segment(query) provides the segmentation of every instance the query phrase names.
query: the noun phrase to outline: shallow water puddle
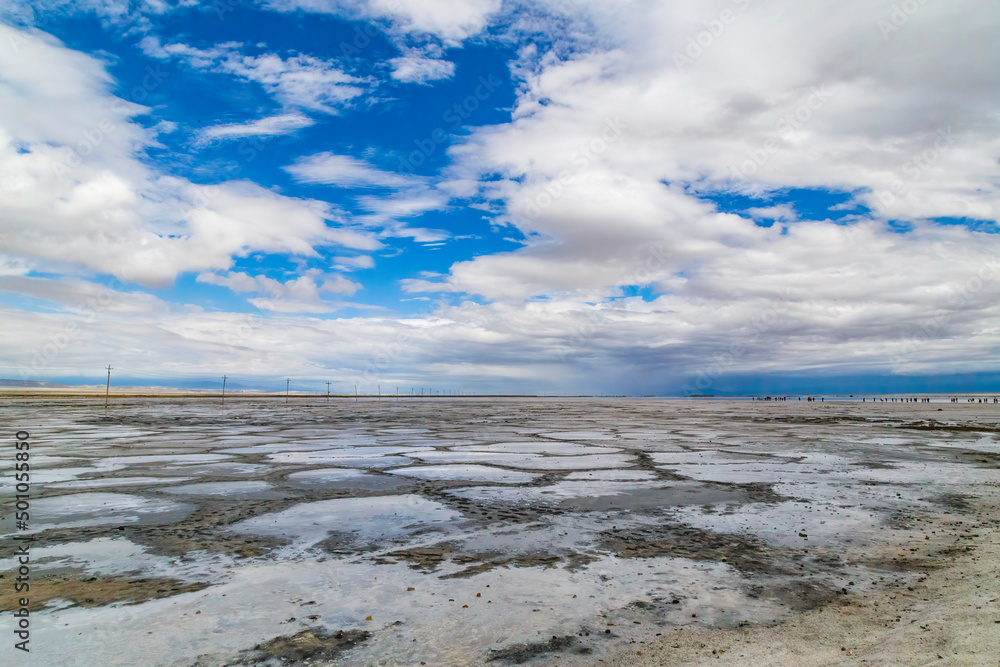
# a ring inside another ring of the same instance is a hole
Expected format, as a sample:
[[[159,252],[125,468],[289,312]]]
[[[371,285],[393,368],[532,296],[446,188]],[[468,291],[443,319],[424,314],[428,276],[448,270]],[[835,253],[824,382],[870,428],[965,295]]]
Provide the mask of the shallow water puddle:
[[[193,505],[126,494],[97,492],[40,498],[32,502],[32,519],[30,532],[38,532],[49,529],[69,528],[105,525],[134,524],[154,525],[170,523],[182,519],[196,509]]]

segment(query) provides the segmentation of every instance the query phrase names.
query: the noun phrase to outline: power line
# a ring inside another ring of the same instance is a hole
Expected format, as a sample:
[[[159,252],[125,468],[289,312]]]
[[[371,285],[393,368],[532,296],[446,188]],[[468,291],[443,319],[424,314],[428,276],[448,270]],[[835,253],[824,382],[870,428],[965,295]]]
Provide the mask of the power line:
[[[329,403],[330,394],[330,390],[331,382],[327,381],[326,384],[328,388],[327,396],[327,400]]]
[[[110,374],[113,367],[109,364],[107,367],[107,381],[106,390],[105,409],[107,409],[108,405],[109,392],[110,384]]]

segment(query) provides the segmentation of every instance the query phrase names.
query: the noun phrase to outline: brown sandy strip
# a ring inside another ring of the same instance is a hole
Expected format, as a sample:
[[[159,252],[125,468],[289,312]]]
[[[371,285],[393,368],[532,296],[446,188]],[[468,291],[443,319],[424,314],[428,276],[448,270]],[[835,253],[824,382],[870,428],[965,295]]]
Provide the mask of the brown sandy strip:
[[[40,611],[52,600],[63,600],[74,606],[93,608],[121,602],[137,604],[149,600],[200,590],[208,586],[203,583],[185,583],[177,580],[162,578],[131,579],[120,577],[91,577],[87,578],[65,577],[49,577],[32,579],[28,593],[16,593],[12,584],[7,584],[9,578],[0,578],[0,613],[18,609],[21,597],[30,600],[28,607],[29,611]]]
[[[757,666],[764,665],[812,666],[817,665],[1000,665],[1000,524],[996,502],[978,506],[970,537],[958,548],[939,531],[937,539],[929,541],[926,546],[944,552],[922,576],[887,590],[858,591],[849,596],[850,604],[834,605],[794,615],[776,626],[746,626],[735,629],[673,629],[652,642],[631,644],[629,650],[606,664],[622,666],[717,665]],[[889,557],[889,551],[868,554],[874,558]],[[996,500],[997,492],[991,489],[992,500]]]

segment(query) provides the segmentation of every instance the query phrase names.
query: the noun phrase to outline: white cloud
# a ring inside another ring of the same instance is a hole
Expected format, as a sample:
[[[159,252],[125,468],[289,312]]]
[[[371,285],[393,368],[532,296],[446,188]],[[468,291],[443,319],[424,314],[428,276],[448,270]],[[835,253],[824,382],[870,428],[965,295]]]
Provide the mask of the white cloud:
[[[747,214],[754,218],[778,221],[795,221],[799,218],[792,207],[788,205],[777,205],[766,207],[753,207],[746,210]]]
[[[17,49],[0,48],[0,234],[4,234],[4,251],[43,271],[87,271],[116,275],[144,285],[168,285],[180,272],[230,268],[234,257],[254,252],[279,252],[316,257],[316,246],[337,246],[368,251],[382,247],[370,234],[336,226],[329,204],[283,196],[248,182],[228,182],[210,188],[158,173],[143,161],[143,152],[157,137],[134,120],[148,110],[111,95],[112,80],[102,64],[43,34],[29,35],[0,24],[0,44],[17,44]],[[158,72],[147,81],[153,90],[165,74]]]
[[[199,282],[227,287],[236,293],[266,293],[275,298],[318,301],[322,292],[353,294],[362,287],[340,275],[328,275],[316,270],[311,270],[297,278],[284,282],[262,275],[251,276],[243,272],[230,272],[224,275],[209,273],[200,274],[197,278]]]
[[[421,185],[420,179],[377,169],[364,161],[348,156],[325,152],[298,159],[295,163],[283,168],[288,172],[300,183],[324,184],[347,188],[372,187],[396,188]]]
[[[526,238],[522,249],[459,261],[444,275],[419,274],[402,284],[407,292],[444,295],[413,318],[304,318],[291,313],[333,313],[330,295],[349,294],[356,282],[310,274],[285,281],[230,272],[233,256],[259,250],[312,256],[319,244],[345,245],[361,253],[378,246],[370,235],[336,226],[325,204],[282,197],[246,182],[207,192],[144,168],[134,149],[155,140],[134,120],[145,109],[125,104],[111,117],[117,128],[72,173],[70,186],[51,178],[51,167],[109,112],[109,77],[98,63],[42,39],[29,61],[48,78],[5,69],[20,80],[1,89],[0,218],[13,256],[50,267],[60,262],[107,272],[123,261],[151,282],[187,269],[207,272],[269,312],[233,345],[224,342],[246,323],[246,316],[135,301],[136,314],[96,321],[82,342],[91,352],[66,359],[92,365],[94,355],[143,356],[142,364],[162,366],[182,357],[186,371],[238,366],[250,373],[287,372],[401,382],[442,380],[528,389],[602,390],[594,378],[628,387],[675,389],[684,376],[793,371],[813,373],[950,373],[996,371],[1000,329],[1000,236],[928,221],[940,215],[998,220],[1000,169],[1000,52],[995,43],[1000,14],[990,2],[924,3],[902,28],[885,39],[878,23],[892,8],[888,1],[658,3],[552,1],[513,28],[548,32],[551,50],[524,48],[513,70],[522,77],[511,123],[479,128],[452,152],[443,187],[393,180],[390,197],[361,196],[355,222],[436,244],[435,230],[408,230],[401,221],[448,206],[450,196],[485,197],[502,224],[517,226]],[[492,10],[434,14],[444,3],[417,3],[398,10],[373,2],[348,5],[367,16],[391,20],[396,29],[458,41],[482,30]],[[303,181],[367,188],[397,177],[360,160],[327,152],[298,162],[288,170]],[[875,212],[832,222],[774,201],[795,187],[845,191]],[[31,339],[57,332],[67,318],[6,308],[0,312],[12,334],[0,339],[0,353],[20,360]],[[200,50],[174,45],[165,53],[205,67],[264,78],[267,63],[242,61],[231,44]],[[705,195],[744,193],[760,197],[744,216],[718,212]],[[339,13],[347,5],[297,0],[280,7]],[[657,297],[623,297],[623,286],[649,286]],[[288,218],[289,228],[275,231],[268,221]],[[900,234],[888,221],[908,222],[913,229]],[[777,221],[763,229],[746,215]],[[275,70],[287,71],[290,59],[276,57]],[[350,259],[337,258],[336,271],[352,268]],[[484,296],[488,304],[463,299],[463,293]],[[26,283],[10,283],[19,293],[32,293]]]
[[[254,136],[279,136],[291,134],[301,129],[312,126],[316,121],[300,113],[293,112],[263,118],[242,123],[221,124],[205,127],[196,134],[198,143],[205,144],[217,141],[223,141],[239,139]]]
[[[384,237],[411,237],[420,242],[438,242],[451,236],[446,231],[412,227],[406,223],[406,219],[419,216],[430,211],[446,209],[450,198],[442,189],[429,187],[423,178],[379,170],[363,160],[327,152],[305,157],[284,168],[300,183],[323,184],[344,188],[387,188],[395,191],[386,195],[360,195],[355,198],[360,212],[351,218],[354,223],[372,228],[379,228]]]
[[[206,50],[180,43],[163,45],[157,37],[147,36],[139,44],[147,56],[162,60],[181,59],[194,68],[230,74],[259,83],[278,101],[287,107],[302,109],[335,115],[346,103],[363,94],[365,82],[344,72],[336,63],[304,54],[295,55],[284,58],[274,53],[252,56],[241,53],[242,44],[232,42],[220,43]]]
[[[392,77],[402,82],[424,84],[432,81],[451,78],[454,74],[455,66],[453,62],[416,55],[407,55],[390,60],[390,64],[393,68]]]
[[[287,12],[299,10],[316,13],[326,13],[359,18],[382,19],[389,21],[393,30],[402,33],[431,35],[449,43],[457,43],[480,32],[486,25],[490,17],[500,9],[501,0],[410,0],[404,3],[393,0],[349,0],[341,2],[332,2],[328,0],[267,0],[266,6],[274,10]]]
[[[334,268],[341,271],[349,271],[373,268],[375,265],[374,259],[368,255],[360,255],[358,256],[337,256],[333,258],[334,264]]]

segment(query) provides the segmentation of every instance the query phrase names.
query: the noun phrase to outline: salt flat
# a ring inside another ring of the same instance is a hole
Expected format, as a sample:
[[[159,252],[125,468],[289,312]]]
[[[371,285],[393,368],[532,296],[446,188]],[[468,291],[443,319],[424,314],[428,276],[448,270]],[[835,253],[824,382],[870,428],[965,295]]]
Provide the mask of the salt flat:
[[[128,399],[104,410],[100,400],[7,398],[0,406],[5,424],[31,433],[34,495],[32,518],[32,651],[24,665],[256,665],[282,657],[320,664],[574,664],[651,659],[650,665],[702,660],[700,642],[681,640],[678,631],[736,644],[717,633],[788,632],[810,614],[836,614],[874,596],[929,585],[957,559],[969,557],[993,527],[1000,474],[1000,406],[989,404],[570,399],[291,400]],[[13,575],[13,522],[6,494],[0,570],[8,581]],[[972,663],[995,653],[995,643],[964,642]],[[738,647],[711,656],[712,661],[740,661]],[[13,609],[13,592],[2,591],[2,611]],[[907,664],[926,664],[916,652]]]

